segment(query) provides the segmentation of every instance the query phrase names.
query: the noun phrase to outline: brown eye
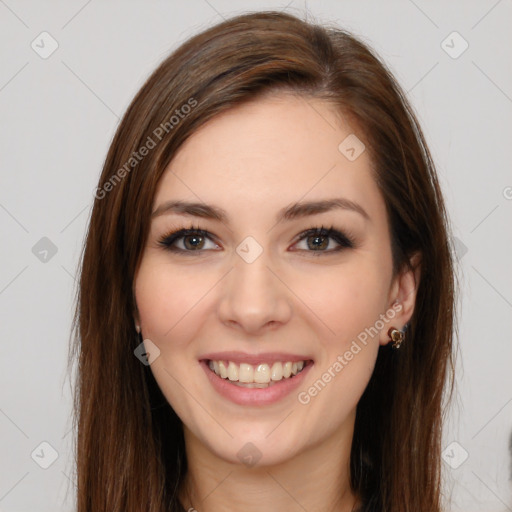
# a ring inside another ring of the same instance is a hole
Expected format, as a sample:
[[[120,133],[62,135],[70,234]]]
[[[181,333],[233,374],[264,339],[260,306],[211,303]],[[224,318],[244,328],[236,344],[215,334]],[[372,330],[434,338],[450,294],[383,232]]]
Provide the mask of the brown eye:
[[[194,250],[196,249],[200,249],[203,247],[205,238],[201,235],[191,234],[193,235],[186,235],[181,238],[184,240],[184,246],[188,249]]]
[[[185,253],[200,252],[204,252],[204,250],[210,249],[218,247],[213,241],[211,235],[206,231],[197,228],[192,228],[188,229],[181,229],[167,235],[159,240],[159,244],[169,251]],[[205,244],[209,241],[212,243],[214,247],[205,248]]]

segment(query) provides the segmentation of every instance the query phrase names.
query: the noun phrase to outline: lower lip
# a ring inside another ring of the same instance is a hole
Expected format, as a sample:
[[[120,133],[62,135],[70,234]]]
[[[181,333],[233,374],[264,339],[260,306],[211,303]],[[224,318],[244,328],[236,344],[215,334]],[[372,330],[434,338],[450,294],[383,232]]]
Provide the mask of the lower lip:
[[[235,403],[241,405],[267,405],[277,402],[298,388],[313,365],[312,361],[306,365],[301,372],[293,377],[280,380],[273,385],[266,388],[247,388],[238,386],[230,383],[229,379],[223,379],[212,371],[208,365],[208,361],[204,360],[200,363],[215,390],[221,395]]]

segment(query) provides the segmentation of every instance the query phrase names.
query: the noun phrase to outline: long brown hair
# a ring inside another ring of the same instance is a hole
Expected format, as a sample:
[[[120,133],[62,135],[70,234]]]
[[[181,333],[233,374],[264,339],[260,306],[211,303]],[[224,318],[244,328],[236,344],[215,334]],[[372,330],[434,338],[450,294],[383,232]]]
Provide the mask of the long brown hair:
[[[409,323],[406,343],[397,351],[381,346],[372,377],[358,405],[351,456],[351,486],[362,501],[364,512],[439,512],[441,508],[441,441],[443,417],[454,387],[455,276],[449,222],[435,168],[417,119],[404,94],[383,62],[359,39],[335,26],[317,25],[280,12],[261,12],[235,16],[189,39],[162,62],[139,91],[123,117],[109,149],[99,181],[81,262],[78,295],[73,327],[74,341],[69,360],[78,362],[75,398],[77,512],[157,512],[182,510],[177,492],[187,470],[181,422],[162,394],[150,370],[133,355],[139,340],[135,331],[133,281],[147,237],[153,200],[160,177],[180,146],[200,126],[219,113],[277,89],[328,101],[344,116],[360,126],[378,184],[386,204],[390,224],[394,273],[409,267],[412,253],[421,252],[421,275],[414,313]]]

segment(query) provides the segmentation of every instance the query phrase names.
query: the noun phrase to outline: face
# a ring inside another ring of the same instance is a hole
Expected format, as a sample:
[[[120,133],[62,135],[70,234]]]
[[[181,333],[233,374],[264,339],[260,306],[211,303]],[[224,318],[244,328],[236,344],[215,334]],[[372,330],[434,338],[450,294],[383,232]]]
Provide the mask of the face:
[[[153,215],[149,236],[135,280],[136,321],[141,327],[146,348],[158,347],[160,353],[150,367],[165,397],[181,419],[186,433],[217,457],[239,464],[246,455],[260,457],[259,464],[281,463],[352,428],[356,406],[372,374],[380,344],[388,343],[387,331],[391,326],[404,327],[404,309],[393,302],[400,297],[400,282],[393,278],[389,228],[384,200],[372,176],[368,154],[339,150],[340,143],[354,132],[327,102],[280,94],[237,107],[210,120],[185,142],[163,175],[154,198]],[[183,203],[199,203],[199,207],[187,206]]]

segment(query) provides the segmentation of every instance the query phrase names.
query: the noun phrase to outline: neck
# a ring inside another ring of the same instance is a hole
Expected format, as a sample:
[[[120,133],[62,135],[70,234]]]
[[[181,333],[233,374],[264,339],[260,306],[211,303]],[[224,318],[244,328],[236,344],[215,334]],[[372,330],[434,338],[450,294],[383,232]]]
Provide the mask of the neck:
[[[184,425],[184,431],[188,465],[188,470],[179,492],[180,501],[187,511],[214,512],[221,510],[228,512],[240,511],[253,512],[264,510],[270,512],[294,511],[323,512],[351,512],[358,503],[357,497],[350,488],[350,454],[354,421],[355,417],[351,417],[340,430],[317,446],[309,447],[290,459],[276,465],[260,467],[249,467],[224,460],[213,453],[203,444]]]

